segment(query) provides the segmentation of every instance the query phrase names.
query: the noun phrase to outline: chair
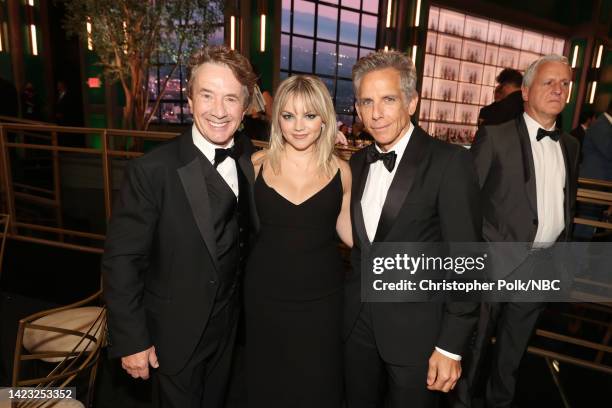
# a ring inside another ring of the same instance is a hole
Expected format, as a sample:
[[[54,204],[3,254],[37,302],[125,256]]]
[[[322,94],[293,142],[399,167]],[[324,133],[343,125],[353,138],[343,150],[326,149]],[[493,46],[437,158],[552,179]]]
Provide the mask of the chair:
[[[34,387],[38,388],[53,387],[65,388],[72,385],[77,376],[87,380],[87,391],[84,405],[77,400],[32,401],[15,405],[19,407],[40,407],[67,408],[90,407],[93,399],[93,391],[100,354],[106,338],[106,307],[97,305],[101,302],[102,289],[91,296],[69,305],[40,312],[20,320],[19,325],[14,360],[12,387]],[[23,366],[25,361],[42,360],[54,366],[46,375],[27,375]],[[0,402],[0,408],[5,408],[2,402]]]

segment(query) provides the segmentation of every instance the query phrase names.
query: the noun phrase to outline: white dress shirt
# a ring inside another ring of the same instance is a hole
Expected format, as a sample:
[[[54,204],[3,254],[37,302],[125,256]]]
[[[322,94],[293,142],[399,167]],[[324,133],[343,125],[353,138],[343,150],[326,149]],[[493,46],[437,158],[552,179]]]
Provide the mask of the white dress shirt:
[[[393,170],[389,172],[380,159],[370,165],[361,203],[365,227],[369,241],[372,242],[375,236],[379,221],[388,191],[398,168],[414,129],[414,127],[411,122],[408,130],[389,152],[394,151],[397,156]],[[435,346],[436,351],[454,360],[461,361],[461,356],[446,351]],[[375,144],[375,148],[380,152],[383,151]]]
[[[560,142],[553,140],[549,137],[544,137],[538,142],[536,138],[538,129],[543,127],[526,113],[523,113],[525,121],[528,130],[535,171],[538,225],[533,247],[538,248],[551,247],[565,227],[564,200],[564,192],[566,177],[565,163],[561,149]],[[555,130],[554,124],[549,130]]]
[[[237,197],[239,193],[238,178],[236,163],[234,159],[228,156],[224,161],[219,164],[216,169],[221,176]],[[192,137],[194,145],[199,149],[210,162],[214,165],[215,149],[222,147],[215,145],[206,139],[205,139],[194,124],[192,127]],[[222,148],[231,148],[234,144],[233,137],[226,146]]]
[[[389,152],[394,151],[397,155],[394,169],[390,173],[381,160],[375,162],[370,165],[367,179],[361,201],[363,216],[368,239],[372,242],[375,236],[377,228],[388,190],[392,182],[407,145],[413,132],[414,126],[410,123],[409,129]],[[379,152],[382,152],[376,144],[375,147]]]

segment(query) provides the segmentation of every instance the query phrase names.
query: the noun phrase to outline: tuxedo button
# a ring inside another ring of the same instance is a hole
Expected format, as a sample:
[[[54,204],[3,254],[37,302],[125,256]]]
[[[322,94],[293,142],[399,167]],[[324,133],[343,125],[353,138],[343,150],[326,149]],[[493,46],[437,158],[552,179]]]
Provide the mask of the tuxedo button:
[[[533,219],[532,222],[534,226],[538,226],[538,219]]]

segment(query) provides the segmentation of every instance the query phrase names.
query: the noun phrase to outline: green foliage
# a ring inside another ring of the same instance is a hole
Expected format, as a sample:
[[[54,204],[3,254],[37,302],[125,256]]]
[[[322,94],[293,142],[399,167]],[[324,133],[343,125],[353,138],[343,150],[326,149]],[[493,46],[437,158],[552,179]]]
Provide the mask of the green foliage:
[[[175,72],[178,64],[184,64],[193,50],[206,45],[208,38],[222,20],[222,1],[217,0],[60,0],[65,4],[66,10],[64,26],[69,34],[77,35],[87,42],[86,21],[92,23],[92,39],[93,47],[107,78],[113,81],[119,80],[126,95],[126,107],[124,113],[124,126],[128,128],[146,129],[152,115],[145,115],[149,99],[149,94],[147,85],[149,68],[152,64],[159,63],[170,64]],[[154,108],[158,106],[167,84],[167,80],[162,85],[160,94]]]

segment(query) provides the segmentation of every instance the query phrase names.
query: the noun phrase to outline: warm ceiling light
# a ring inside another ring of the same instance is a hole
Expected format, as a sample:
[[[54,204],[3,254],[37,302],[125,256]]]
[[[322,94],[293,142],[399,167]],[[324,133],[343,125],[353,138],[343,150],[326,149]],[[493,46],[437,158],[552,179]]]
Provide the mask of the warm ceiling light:
[[[232,15],[230,18],[230,47],[233,51],[235,48],[235,16]]]
[[[592,83],[590,96],[589,101],[589,103],[592,104],[594,103],[595,95],[597,86],[597,82],[595,81]]]
[[[34,0],[28,0],[28,5],[33,7],[34,5]]]
[[[261,14],[260,35],[260,51],[264,53],[266,48],[265,39],[266,17],[266,15],[265,14]]]
[[[87,19],[86,27],[87,31],[87,45],[89,51],[93,50],[92,28],[91,20],[88,16]]]
[[[392,5],[392,0],[388,0],[387,5],[386,24],[386,28],[390,28],[391,27],[391,23]]]
[[[37,39],[36,32],[36,27],[33,23],[30,26],[30,33],[32,48],[32,55],[38,56],[38,53]]]
[[[411,58],[414,64],[416,65],[417,49],[417,45],[413,45],[412,48],[412,54]]]
[[[603,44],[600,44],[598,48],[597,58],[596,61],[595,68],[600,68],[601,64],[602,55],[603,51]]]
[[[386,44],[384,47],[384,52],[388,52],[389,48]]]
[[[574,81],[570,81],[569,85],[568,94],[566,101],[566,103],[569,103],[571,99],[572,94],[573,82]]]
[[[577,59],[579,50],[579,46],[577,45],[575,45],[573,54],[571,67],[574,68],[576,68],[577,63]]]
[[[417,0],[416,5],[415,17],[415,21],[414,23],[415,27],[419,27],[420,13],[421,4],[421,0]]]

